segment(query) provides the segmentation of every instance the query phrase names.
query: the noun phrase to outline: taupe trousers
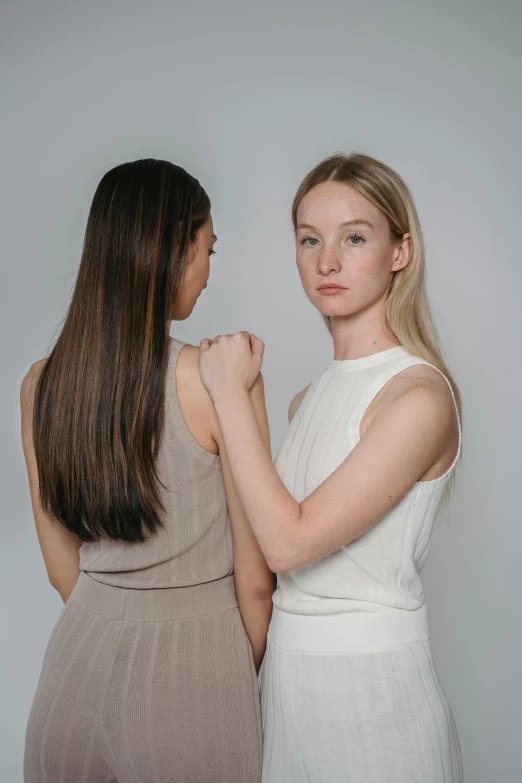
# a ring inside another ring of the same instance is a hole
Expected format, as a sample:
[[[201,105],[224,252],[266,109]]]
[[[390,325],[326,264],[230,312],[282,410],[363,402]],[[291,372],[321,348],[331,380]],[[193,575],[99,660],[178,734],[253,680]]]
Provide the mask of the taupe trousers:
[[[235,597],[233,577],[192,587],[149,590],[135,590],[100,584],[83,572],[59,619],[49,643],[28,726],[24,770],[24,783],[251,783],[259,783],[261,772],[261,738],[258,687],[251,649],[242,624]]]

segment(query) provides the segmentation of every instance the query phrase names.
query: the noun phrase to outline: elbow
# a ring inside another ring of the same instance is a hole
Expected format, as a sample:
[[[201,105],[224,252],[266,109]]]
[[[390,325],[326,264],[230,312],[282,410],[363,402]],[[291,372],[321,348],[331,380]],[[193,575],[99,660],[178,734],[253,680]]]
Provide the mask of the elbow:
[[[236,582],[236,596],[238,604],[241,610],[249,607],[253,608],[255,607],[260,610],[264,607],[268,607],[272,602],[273,593],[275,589],[275,584],[263,587],[257,587],[254,585],[238,585]]]
[[[255,583],[249,582],[241,584],[241,582],[236,579],[236,590],[241,596],[249,599],[249,600],[262,603],[266,601],[271,601],[273,593],[275,589],[275,580],[273,574],[270,574],[270,579],[257,584]]]
[[[299,546],[295,541],[285,546],[280,546],[264,553],[269,569],[275,574],[281,574],[295,569],[308,564],[316,558],[309,556],[309,549],[305,546]]]
[[[63,599],[63,585],[62,581],[54,575],[49,574],[48,577],[49,584],[56,590]]]
[[[284,542],[273,542],[271,546],[267,547],[263,552],[265,558],[269,569],[275,574],[280,574],[291,570],[307,562],[306,559],[303,560],[299,553],[297,542],[295,540],[282,543]]]
[[[276,575],[282,574],[288,571],[292,570],[292,566],[284,562],[278,561],[280,560],[276,560],[271,563],[270,562],[269,566],[273,573]]]
[[[48,580],[50,585],[56,590],[64,603],[66,602],[66,598],[64,596],[63,588],[58,579],[57,579],[53,577],[49,576]]]
[[[56,590],[59,592],[59,579],[58,579],[56,574],[48,570],[47,572],[48,580],[49,584]]]
[[[275,579],[269,586],[265,586],[257,588],[254,588],[252,595],[254,600],[261,604],[267,603],[271,603],[272,601],[273,594],[275,590]]]
[[[266,543],[262,548],[265,559],[270,570],[275,574],[280,574],[296,568],[309,562],[306,557],[306,552],[309,547],[309,535],[306,534],[307,520],[304,516],[300,505],[296,514],[292,519],[292,523],[276,539]]]
[[[48,572],[48,580],[50,585],[58,592],[64,603],[66,602],[74,587],[80,572],[69,575],[59,574],[51,572]]]
[[[250,573],[235,570],[234,575],[236,594],[239,600],[244,600],[257,603],[271,602],[273,593],[276,587],[274,574],[270,572],[267,568],[264,568],[262,575],[257,578]]]
[[[276,574],[276,575],[282,572],[280,568],[280,558],[274,555],[269,554],[265,552],[265,556],[268,567],[272,573]]]
[[[281,574],[296,567],[294,564],[295,557],[292,557],[292,553],[284,553],[280,551],[269,553],[265,555],[269,569],[275,574]]]

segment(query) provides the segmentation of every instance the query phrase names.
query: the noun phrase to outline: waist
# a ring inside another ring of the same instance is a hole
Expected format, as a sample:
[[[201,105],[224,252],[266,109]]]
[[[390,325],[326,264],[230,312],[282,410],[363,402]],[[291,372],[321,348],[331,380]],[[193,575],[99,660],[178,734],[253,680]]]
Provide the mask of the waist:
[[[298,615],[282,611],[274,606],[269,631],[269,638],[277,645],[288,650],[320,653],[370,651],[386,649],[429,639],[429,626],[426,605],[422,604],[417,610],[390,609],[379,612],[350,612],[332,615]]]
[[[110,585],[97,581],[85,572],[81,571],[77,583],[69,599],[92,612],[108,619],[133,622],[168,621],[215,613],[237,607],[234,577],[228,576],[215,581],[182,587],[143,589],[135,589]]]

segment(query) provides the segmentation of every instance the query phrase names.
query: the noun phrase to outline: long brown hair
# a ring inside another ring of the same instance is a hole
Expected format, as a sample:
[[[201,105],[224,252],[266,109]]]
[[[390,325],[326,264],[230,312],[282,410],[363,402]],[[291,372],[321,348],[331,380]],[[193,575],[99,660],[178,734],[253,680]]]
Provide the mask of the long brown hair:
[[[86,542],[105,537],[130,541],[142,540],[160,525],[160,484],[154,465],[164,429],[164,391],[169,352],[169,330],[172,308],[183,278],[188,254],[210,213],[210,200],[198,181],[181,168],[166,161],[147,159],[118,165],[103,176],[94,195],[88,218],[81,261],[70,306],[59,337],[43,368],[36,388],[33,425],[42,509]]]

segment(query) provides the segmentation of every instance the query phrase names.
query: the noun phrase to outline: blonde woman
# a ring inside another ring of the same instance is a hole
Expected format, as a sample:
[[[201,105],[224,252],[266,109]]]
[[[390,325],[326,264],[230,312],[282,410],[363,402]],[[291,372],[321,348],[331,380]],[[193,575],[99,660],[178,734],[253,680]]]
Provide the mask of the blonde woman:
[[[278,579],[266,653],[260,674],[264,738],[263,783],[349,783],[462,783],[462,770],[456,726],[433,665],[425,601],[419,573],[424,564],[437,512],[449,491],[461,448],[460,394],[443,360],[425,295],[423,239],[413,200],[403,181],[392,169],[371,158],[356,154],[331,156],[312,170],[299,187],[293,206],[298,268],[306,295],[324,317],[332,333],[335,357],[320,375],[290,403],[290,427],[274,467],[258,427],[248,391],[262,366],[263,343],[245,333],[202,342],[200,374],[215,404],[236,486],[260,547]]]

